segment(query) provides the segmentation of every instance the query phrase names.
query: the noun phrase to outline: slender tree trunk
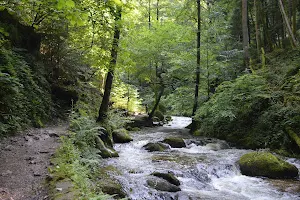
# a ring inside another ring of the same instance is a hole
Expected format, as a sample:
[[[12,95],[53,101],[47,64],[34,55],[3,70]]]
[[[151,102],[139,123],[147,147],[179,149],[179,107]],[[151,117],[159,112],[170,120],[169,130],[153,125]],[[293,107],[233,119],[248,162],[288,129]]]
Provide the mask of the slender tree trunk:
[[[296,35],[297,27],[297,12],[298,0],[293,0],[292,3],[293,4],[292,7],[293,8],[292,11],[293,9],[292,13],[293,12],[292,16],[292,20],[293,34]]]
[[[160,90],[157,96],[154,107],[153,106],[152,110],[149,115],[148,119],[152,119],[156,110],[157,109],[160,102],[162,96],[164,92],[164,82],[162,76],[161,77],[162,73],[160,72],[159,71],[158,75],[157,75],[160,81]]]
[[[207,29],[207,37],[206,54],[206,59],[207,81],[207,102],[210,98],[210,74],[209,67],[210,69],[209,60],[209,48],[208,44],[210,43],[210,38],[208,30],[210,29]],[[207,2],[208,12],[208,16],[210,16],[210,6],[209,2]],[[210,27],[211,23],[211,19],[209,17],[208,27]]]
[[[148,9],[148,18],[149,30],[151,27],[151,0],[149,0]]]
[[[279,1],[279,5],[282,16],[284,21],[287,28],[287,29],[291,43],[292,46],[295,47],[297,46],[297,42],[295,37],[294,35],[291,27],[287,16],[283,5],[282,0],[277,0]]]
[[[159,19],[159,0],[157,0],[157,6],[156,4],[157,8],[156,11],[156,15],[157,19],[156,17],[158,23]]]
[[[256,17],[255,21],[256,37],[257,53],[258,58],[260,57],[261,53],[261,46],[262,48],[261,41],[261,30],[260,26],[261,14],[260,15],[261,9],[261,4],[260,0],[254,0],[255,12]]]
[[[248,22],[248,5],[247,0],[242,0],[242,21],[243,39],[243,43],[244,57],[244,61],[246,68],[249,68],[250,61],[249,50],[249,39]]]
[[[199,89],[200,81],[201,65],[200,67],[201,54],[200,50],[201,44],[201,7],[200,0],[197,0],[197,59],[196,74],[195,87],[194,102],[192,114],[192,116],[195,116],[197,110],[199,105]],[[193,132],[197,129],[197,121],[193,118],[190,131]]]
[[[200,58],[201,60],[200,48],[201,42],[200,44],[201,34],[201,9],[200,0],[197,0],[197,24],[198,22],[197,31],[197,59],[196,74],[195,89],[194,102],[192,116],[194,116],[198,107],[199,92],[200,78]]]
[[[111,59],[109,69],[109,71],[107,75],[105,85],[105,89],[101,105],[99,111],[97,122],[101,122],[102,121],[106,118],[108,109],[109,107],[109,103],[112,85],[113,84],[114,72],[115,67],[117,62],[118,50],[120,35],[120,27],[119,23],[121,19],[121,11],[122,13],[121,7],[118,6],[116,11],[115,18],[115,22],[114,35],[111,52]]]
[[[158,95],[156,91],[155,90],[156,98],[154,106],[149,114],[149,115],[148,119],[152,119],[156,110],[157,109],[159,104],[165,88],[163,79],[162,74],[163,70],[161,69],[160,73],[158,67],[158,61],[156,61],[155,69],[156,74],[156,78],[160,79],[159,80],[159,91]],[[159,0],[157,0],[156,7],[156,19],[158,23],[159,21]],[[163,68],[163,64],[162,62],[162,66]]]

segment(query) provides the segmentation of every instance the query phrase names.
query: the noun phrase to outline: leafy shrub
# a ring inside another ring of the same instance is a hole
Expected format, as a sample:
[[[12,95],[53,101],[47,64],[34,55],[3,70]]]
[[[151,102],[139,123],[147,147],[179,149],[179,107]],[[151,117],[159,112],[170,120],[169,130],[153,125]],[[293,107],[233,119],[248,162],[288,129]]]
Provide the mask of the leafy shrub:
[[[266,82],[263,77],[255,75],[244,75],[231,82],[224,82],[218,87],[216,92],[209,101],[199,108],[195,119],[200,121],[201,125],[200,131],[206,135],[222,137],[226,137],[226,135],[235,131],[239,130],[239,134],[244,134],[244,131],[255,124],[258,115],[269,103],[270,96]]]

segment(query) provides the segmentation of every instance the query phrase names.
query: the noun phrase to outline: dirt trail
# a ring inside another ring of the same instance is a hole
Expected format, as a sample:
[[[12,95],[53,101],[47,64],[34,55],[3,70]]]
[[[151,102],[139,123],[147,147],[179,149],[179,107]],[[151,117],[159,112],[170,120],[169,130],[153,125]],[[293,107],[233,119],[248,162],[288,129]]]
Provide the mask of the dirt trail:
[[[50,164],[50,159],[59,144],[59,136],[66,134],[67,123],[62,124],[40,129],[31,129],[15,136],[9,137],[0,141],[0,200],[39,200],[48,199],[47,191],[44,186],[45,179],[47,178],[48,172],[48,168]]]

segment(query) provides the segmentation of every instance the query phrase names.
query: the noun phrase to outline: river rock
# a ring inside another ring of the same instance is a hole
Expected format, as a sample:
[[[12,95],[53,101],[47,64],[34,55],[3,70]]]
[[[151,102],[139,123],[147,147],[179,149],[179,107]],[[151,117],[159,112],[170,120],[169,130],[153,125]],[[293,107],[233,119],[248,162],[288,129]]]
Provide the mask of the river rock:
[[[113,199],[119,199],[124,198],[126,197],[126,193],[123,190],[121,184],[114,180],[110,179],[106,179],[98,182],[98,186],[100,187],[102,192],[106,194],[113,195],[114,195],[115,198]]]
[[[112,148],[113,146],[113,144],[112,135],[110,134],[109,133],[106,129],[102,127],[98,127],[98,135],[100,138],[104,143],[106,145]]]
[[[168,137],[170,138],[166,138],[161,142],[168,144],[173,148],[179,148],[186,147],[186,145],[183,139],[182,138],[172,137]]]
[[[100,154],[102,158],[118,157],[119,156],[117,152],[112,148],[108,147],[106,147],[104,143],[100,138],[101,137],[96,137],[95,141],[96,143],[96,148],[100,150]]]
[[[148,115],[137,115],[132,121],[126,124],[127,128],[128,128],[132,127],[130,128],[136,127],[140,128],[145,127],[152,127],[153,125],[153,123],[152,119],[149,119]]]
[[[155,172],[151,174],[151,175],[164,179],[170,183],[174,185],[179,186],[180,184],[180,182],[174,175],[170,173],[165,173]]]
[[[164,116],[162,112],[158,110],[157,109],[154,113],[154,117],[155,117],[160,121],[164,121]]]
[[[162,143],[158,142],[159,143],[149,143],[143,146],[143,148],[144,148],[150,152],[157,151],[163,151],[170,148],[169,147],[169,146],[166,145]]]
[[[172,184],[165,180],[161,178],[154,177],[150,177],[147,181],[147,183],[150,187],[160,191],[174,192],[181,191],[180,187],[177,186]]]
[[[123,129],[119,129],[114,131],[113,131],[112,135],[113,137],[113,141],[116,143],[127,143],[131,141],[133,141],[133,140],[128,134],[127,130]]]
[[[238,162],[242,174],[249,176],[262,176],[270,178],[278,179],[285,178],[294,178],[298,177],[298,168],[293,165],[285,161],[270,153],[266,152],[252,152],[246,154],[242,156]]]
[[[206,148],[207,147],[212,150],[216,151],[224,149],[228,149],[230,148],[228,144],[224,141],[220,141],[217,143],[210,143],[206,144]]]

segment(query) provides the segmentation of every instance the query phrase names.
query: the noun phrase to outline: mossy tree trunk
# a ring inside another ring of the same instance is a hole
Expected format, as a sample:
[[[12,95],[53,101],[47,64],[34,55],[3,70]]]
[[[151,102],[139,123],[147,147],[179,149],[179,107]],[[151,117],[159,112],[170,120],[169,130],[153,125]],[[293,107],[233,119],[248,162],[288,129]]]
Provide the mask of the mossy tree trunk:
[[[261,28],[260,24],[261,16],[260,11],[261,13],[261,4],[260,0],[254,0],[255,12],[256,17],[255,22],[256,35],[257,51],[257,56],[259,57],[261,53],[261,47],[262,49],[261,40]]]
[[[101,122],[102,121],[106,118],[109,106],[110,97],[112,85],[113,84],[114,72],[116,66],[118,53],[118,49],[120,36],[120,23],[122,10],[120,6],[117,6],[117,9],[115,15],[115,22],[114,35],[111,52],[111,59],[109,69],[109,71],[107,75],[105,85],[105,89],[101,105],[99,111],[97,122]]]
[[[249,68],[250,63],[249,46],[249,38],[248,21],[248,2],[247,0],[243,0],[242,3],[242,23],[243,41],[244,58],[244,62],[246,69]]]

